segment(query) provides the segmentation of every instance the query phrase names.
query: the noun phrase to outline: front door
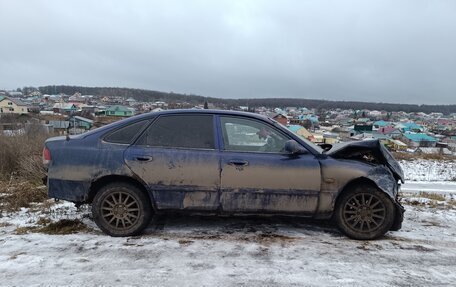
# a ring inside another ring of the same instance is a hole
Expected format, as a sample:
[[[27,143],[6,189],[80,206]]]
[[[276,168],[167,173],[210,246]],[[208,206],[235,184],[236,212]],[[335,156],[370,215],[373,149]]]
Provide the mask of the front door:
[[[182,209],[215,210],[219,205],[220,165],[218,154],[215,148],[214,121],[212,115],[192,115],[162,115],[155,121],[151,125],[138,140],[135,144],[128,148],[125,154],[126,161],[131,170],[146,183],[153,195],[157,209]]]
[[[221,157],[221,206],[224,211],[252,213],[262,212],[281,213],[294,213],[311,214],[315,213],[317,207],[320,188],[320,166],[318,160],[310,153],[297,156],[290,156],[283,151],[286,141],[290,139],[287,135],[266,122],[250,118],[234,116],[221,116],[219,120],[223,139]]]

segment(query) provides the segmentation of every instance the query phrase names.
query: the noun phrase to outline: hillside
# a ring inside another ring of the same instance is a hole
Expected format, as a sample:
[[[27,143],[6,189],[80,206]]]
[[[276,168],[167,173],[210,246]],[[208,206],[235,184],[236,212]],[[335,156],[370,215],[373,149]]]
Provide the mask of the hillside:
[[[84,94],[103,96],[114,96],[131,97],[139,101],[156,101],[160,100],[168,102],[187,102],[197,104],[201,104],[207,101],[217,106],[228,108],[239,106],[250,106],[257,107],[261,106],[270,107],[286,107],[290,106],[323,109],[334,109],[338,108],[345,109],[361,109],[410,112],[422,112],[426,113],[439,112],[446,114],[456,113],[456,105],[427,105],[405,104],[386,103],[376,102],[338,101],[321,100],[317,99],[291,98],[265,98],[243,99],[227,99],[207,97],[189,94],[170,93],[150,90],[125,88],[68,86],[59,85],[57,86],[44,86],[38,88],[41,93],[46,94],[57,94],[62,93],[71,95],[77,92]],[[26,90],[31,88],[23,88]]]

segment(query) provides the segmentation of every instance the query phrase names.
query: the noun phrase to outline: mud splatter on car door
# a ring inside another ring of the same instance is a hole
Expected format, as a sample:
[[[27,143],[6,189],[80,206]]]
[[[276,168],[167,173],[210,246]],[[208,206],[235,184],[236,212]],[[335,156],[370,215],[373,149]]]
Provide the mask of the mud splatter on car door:
[[[125,152],[125,161],[132,171],[146,183],[153,195],[157,209],[185,209],[216,210],[219,206],[220,165],[218,153],[215,148],[215,135],[212,115],[180,115],[161,117],[152,124],[142,137]]]

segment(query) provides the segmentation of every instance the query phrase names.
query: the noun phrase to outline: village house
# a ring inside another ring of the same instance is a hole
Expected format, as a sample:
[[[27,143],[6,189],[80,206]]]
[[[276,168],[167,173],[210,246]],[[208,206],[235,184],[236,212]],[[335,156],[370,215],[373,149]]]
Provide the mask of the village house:
[[[0,96],[0,113],[3,114],[27,114],[29,113],[29,109],[27,105],[21,101],[21,100],[4,96]]]
[[[380,111],[374,110],[368,112],[368,116],[371,118],[380,119],[384,117],[385,116],[384,111]]]
[[[70,122],[66,120],[49,120],[48,124],[53,127],[54,131],[59,134],[61,135],[65,133],[69,128],[70,126]]]
[[[132,108],[119,105],[115,105],[113,106],[109,106],[104,112],[105,115],[108,116],[127,117],[133,116],[135,114],[135,110]]]
[[[287,116],[283,115],[285,114],[280,113],[275,115],[272,118],[276,121],[280,123],[285,126],[287,126],[289,124],[289,120],[288,120]]]
[[[402,135],[402,132],[399,130],[393,127],[389,126],[384,126],[386,127],[381,127],[376,131],[379,133],[383,133],[381,134],[387,135],[391,138],[395,139],[399,139]]]
[[[389,122],[387,122],[383,120],[380,120],[373,123],[373,130],[377,130],[384,127],[390,126],[392,124]]]
[[[84,130],[88,130],[92,128],[94,121],[90,119],[79,116],[74,116],[69,120],[71,128],[72,127],[79,128]]]
[[[403,143],[402,141],[394,139],[389,139],[389,142],[387,144],[390,148],[391,149],[395,151],[405,151],[407,148],[407,144]]]
[[[94,105],[90,105],[83,104],[79,105],[79,108],[83,114],[90,114],[94,115],[98,110],[98,107]]]
[[[329,132],[325,132],[324,134],[323,132],[323,143],[327,144],[331,144],[331,145],[339,142],[338,135],[334,133]]]
[[[166,109],[168,106],[169,105],[165,102],[161,101],[157,101],[153,103],[152,106],[154,107],[158,107]]]
[[[77,111],[78,110],[77,106],[73,103],[60,102],[54,104],[52,109],[54,113],[67,114],[71,114]]]
[[[93,96],[81,95],[81,93],[75,93],[74,95],[69,97],[68,100],[69,103],[83,103],[87,104]]]
[[[309,140],[314,141],[314,137],[307,129],[302,126],[298,125],[291,125],[287,127],[294,133],[304,138]]]
[[[131,98],[129,98],[125,100],[125,104],[129,106],[133,106],[136,105],[137,101],[133,98],[129,97]]]
[[[409,122],[405,123],[401,123],[395,126],[395,128],[399,129],[403,132],[422,132],[424,131],[424,127],[413,122]]]
[[[413,152],[416,154],[436,155],[443,155],[450,156],[454,153],[447,148],[441,147],[419,147]]]
[[[333,127],[330,131],[334,134],[337,134],[340,139],[343,140],[349,140],[349,138],[354,136],[355,135],[355,131],[346,127],[342,127],[336,126],[337,127]]]
[[[365,133],[366,132],[371,133],[372,131],[373,126],[368,124],[355,124],[354,127],[354,131],[359,134],[361,133]]]
[[[407,132],[403,134],[403,141],[407,143],[410,147],[435,147],[437,141],[435,138],[424,133],[417,133]]]
[[[106,103],[112,102],[110,101],[112,100],[108,97],[107,96],[103,96],[101,99],[101,102]]]

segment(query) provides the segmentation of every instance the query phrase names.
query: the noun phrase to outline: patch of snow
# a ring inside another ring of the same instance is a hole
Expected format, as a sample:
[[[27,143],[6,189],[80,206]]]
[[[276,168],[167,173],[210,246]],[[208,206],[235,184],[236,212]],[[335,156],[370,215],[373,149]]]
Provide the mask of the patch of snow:
[[[95,230],[69,235],[51,235],[36,233],[17,235],[13,232],[16,227],[30,224],[31,210],[25,210],[0,218],[0,223],[8,223],[12,225],[0,228],[0,285],[29,286],[33,285],[116,286],[271,286],[399,286],[452,285],[456,280],[456,211],[452,208],[439,209],[426,206],[406,205],[405,220],[401,231],[389,232],[383,239],[372,241],[358,241],[349,239],[327,224],[297,219],[269,218],[212,218],[181,216],[161,218],[141,236],[125,238],[113,238],[101,233],[87,216],[88,211],[79,212],[69,203],[59,203],[35,216],[46,214],[54,220],[78,218]]]
[[[401,160],[399,161],[404,171],[405,179],[411,181],[456,181],[456,160],[434,160],[416,159],[414,160]]]
[[[31,208],[21,208],[20,211],[12,213],[2,213],[0,217],[0,222],[7,222],[18,227],[24,227],[35,226],[36,222],[42,217],[44,217],[52,221],[57,221],[63,219],[81,219],[84,215],[84,213],[79,212],[76,208],[73,203],[65,201],[60,201],[57,203],[52,205],[48,208],[44,209],[38,205],[34,207],[33,203]],[[53,202],[53,199],[48,201]]]

